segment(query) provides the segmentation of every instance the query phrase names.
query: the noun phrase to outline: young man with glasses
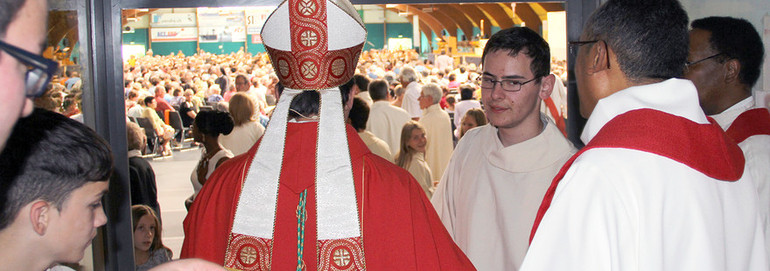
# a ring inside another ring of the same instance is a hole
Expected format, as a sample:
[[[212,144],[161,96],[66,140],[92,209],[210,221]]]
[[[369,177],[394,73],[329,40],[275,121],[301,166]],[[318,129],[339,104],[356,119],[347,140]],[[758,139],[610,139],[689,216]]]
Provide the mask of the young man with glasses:
[[[575,150],[552,121],[540,112],[541,101],[550,95],[555,78],[550,72],[550,53],[548,44],[536,32],[524,27],[515,27],[495,33],[487,43],[482,56],[483,72],[480,80],[483,106],[490,124],[471,130],[464,135],[458,144],[433,196],[432,202],[444,224],[460,248],[466,253],[478,270],[518,270],[527,250],[530,230],[543,195],[559,169]]]
[[[746,160],[745,174],[751,175],[758,192],[760,211],[765,218],[766,232],[770,231],[770,173],[770,115],[767,108],[756,105],[751,90],[760,76],[764,52],[762,41],[759,34],[749,21],[742,19],[727,17],[708,17],[692,21],[691,25],[689,54],[684,76],[696,85],[701,107],[705,113],[715,120],[728,135],[736,141],[743,152]]]
[[[758,210],[756,190],[749,175],[744,173],[744,159],[740,149],[700,108],[696,88],[690,81],[681,79],[688,53],[687,15],[679,2],[674,0],[639,1],[635,0],[608,0],[589,17],[581,37],[582,41],[596,41],[580,46],[575,65],[581,114],[588,119],[581,138],[587,145],[567,162],[552,183],[541,205],[532,233],[533,237],[521,270],[769,270],[762,217]]]

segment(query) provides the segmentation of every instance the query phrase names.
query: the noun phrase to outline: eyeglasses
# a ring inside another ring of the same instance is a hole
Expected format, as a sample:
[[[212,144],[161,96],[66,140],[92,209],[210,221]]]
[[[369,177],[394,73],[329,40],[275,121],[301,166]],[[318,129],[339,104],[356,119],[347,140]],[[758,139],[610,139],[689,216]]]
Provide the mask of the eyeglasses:
[[[595,43],[599,41],[600,40],[590,40],[588,41],[572,41],[568,42],[569,49],[569,53],[573,55],[576,55],[578,51],[578,48],[582,45]]]
[[[38,97],[44,93],[48,84],[58,68],[58,63],[54,61],[45,58],[39,55],[20,48],[0,40],[0,49],[17,59],[17,60],[28,67],[25,78],[25,95],[31,98]]]
[[[581,45],[583,45],[595,43],[601,41],[599,40],[590,40],[586,41],[572,41],[568,42],[569,52],[572,55],[577,55],[578,50]],[[607,68],[610,68],[609,52],[608,51],[610,50],[605,50],[606,54],[607,62]]]
[[[532,79],[522,82],[521,82],[516,79],[508,79],[496,80],[490,77],[482,77],[479,83],[482,89],[493,89],[497,83],[500,83],[501,88],[505,91],[510,92],[516,92],[520,90],[524,84],[526,84],[540,78],[541,76],[537,76]]]
[[[722,55],[724,55],[724,53],[718,53],[713,55],[693,62],[686,62],[685,65],[686,68],[690,68],[689,67],[701,62],[718,57]]]

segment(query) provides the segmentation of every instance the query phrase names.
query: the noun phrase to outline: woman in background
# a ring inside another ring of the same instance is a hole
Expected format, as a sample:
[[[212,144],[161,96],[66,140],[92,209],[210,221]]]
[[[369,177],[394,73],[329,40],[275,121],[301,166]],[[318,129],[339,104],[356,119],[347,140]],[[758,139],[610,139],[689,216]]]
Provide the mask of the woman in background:
[[[136,271],[144,271],[161,264],[170,261],[172,257],[172,251],[163,245],[161,236],[162,230],[161,225],[157,216],[153,209],[145,205],[134,205],[132,208],[132,216],[134,252]]]
[[[232,152],[234,156],[247,152],[257,141],[263,135],[265,128],[257,121],[255,109],[255,102],[247,94],[239,92],[233,95],[229,103],[229,111],[235,126],[230,134],[220,136],[219,141],[222,146]]]
[[[234,156],[231,152],[219,144],[219,136],[222,134],[229,134],[234,128],[233,121],[228,112],[212,111],[201,111],[196,117],[192,128],[194,141],[200,143],[204,146],[200,160],[198,164],[191,174],[191,181],[194,189],[194,193],[185,203],[186,207],[188,208],[208,178],[215,169],[225,161]]]
[[[415,121],[408,121],[402,129],[399,152],[396,156],[395,160],[397,165],[409,171],[421,186],[429,199],[432,195],[433,185],[430,168],[424,158],[427,142],[425,129],[422,125]]]
[[[469,130],[476,127],[486,125],[487,123],[487,119],[483,110],[478,108],[474,108],[467,111],[463,117],[461,121],[461,125],[458,140]]]

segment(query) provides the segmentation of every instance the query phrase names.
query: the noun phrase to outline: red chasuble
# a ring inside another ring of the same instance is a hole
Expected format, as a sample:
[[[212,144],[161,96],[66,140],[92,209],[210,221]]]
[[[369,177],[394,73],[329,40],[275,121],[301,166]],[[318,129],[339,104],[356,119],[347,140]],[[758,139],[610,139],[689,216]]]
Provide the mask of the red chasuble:
[[[748,110],[739,115],[736,119],[726,131],[727,135],[734,139],[736,142],[740,143],[752,136],[757,135],[770,135],[770,112],[764,108],[753,109]]]
[[[745,160],[741,150],[732,139],[726,135],[713,119],[708,118],[711,124],[699,124],[682,117],[651,109],[637,109],[617,116],[604,125],[594,138],[582,149],[570,158],[555,177],[545,195],[537,214],[530,236],[530,244],[534,237],[538,227],[553,199],[557,186],[567,172],[574,161],[585,151],[596,148],[618,148],[633,149],[660,155],[684,164],[714,179],[726,181],[737,181],[743,174]]]
[[[347,125],[347,133],[363,237],[365,268],[371,270],[475,270],[463,252],[453,242],[421,188],[408,172],[370,152],[352,127]],[[274,232],[273,253],[270,259],[258,259],[263,269],[280,270],[297,270],[297,221],[296,212],[301,191],[307,189],[307,216],[303,257],[307,270],[347,270],[353,266],[348,257],[318,250],[316,224],[315,157],[318,125],[312,123],[289,123],[287,129],[286,144],[278,194]],[[180,258],[200,258],[224,265],[227,245],[238,200],[241,190],[248,167],[256,152],[259,143],[246,153],[228,160],[213,173],[195,200],[184,222],[185,238]]]

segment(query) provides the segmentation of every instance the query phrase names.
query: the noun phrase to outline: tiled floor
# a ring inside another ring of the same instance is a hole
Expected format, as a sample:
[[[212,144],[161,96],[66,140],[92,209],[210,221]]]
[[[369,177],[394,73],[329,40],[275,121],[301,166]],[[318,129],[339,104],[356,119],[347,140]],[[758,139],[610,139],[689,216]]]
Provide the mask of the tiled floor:
[[[162,235],[163,243],[173,251],[174,258],[178,258],[184,238],[182,223],[187,213],[183,202],[194,192],[190,180],[190,176],[200,157],[200,150],[196,148],[182,151],[174,151],[173,157],[160,159],[155,159],[150,162],[155,172],[158,191],[158,199],[161,209],[161,213],[163,224],[163,231]]]

